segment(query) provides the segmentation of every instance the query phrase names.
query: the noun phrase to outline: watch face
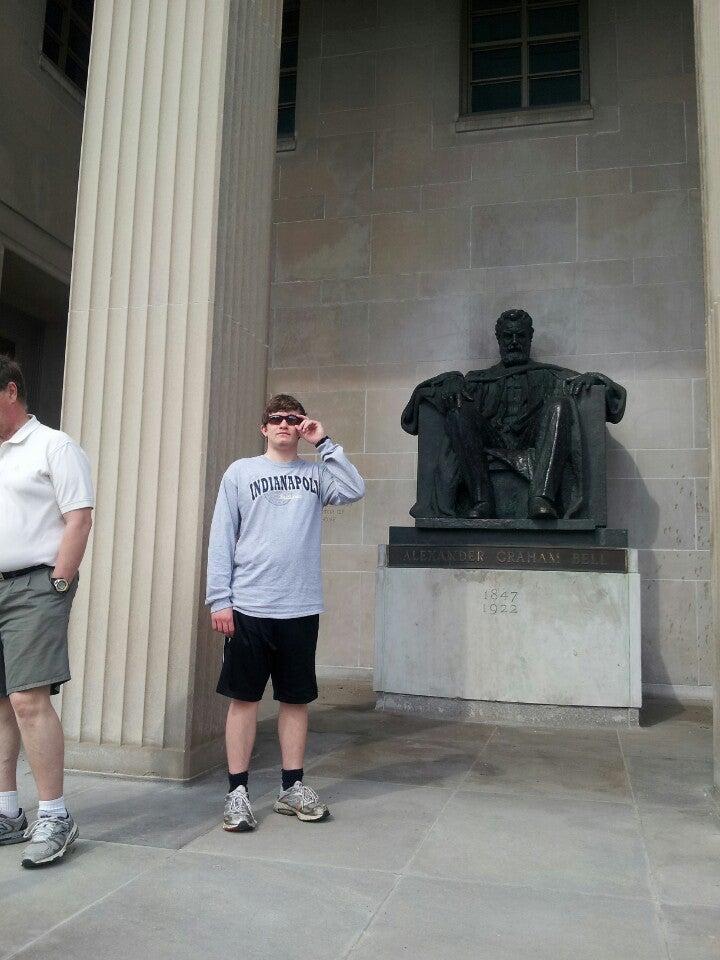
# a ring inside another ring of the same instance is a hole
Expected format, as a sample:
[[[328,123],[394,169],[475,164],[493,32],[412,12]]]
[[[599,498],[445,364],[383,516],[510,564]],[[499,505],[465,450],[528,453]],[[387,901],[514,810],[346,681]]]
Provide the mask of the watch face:
[[[57,592],[62,593],[66,592],[69,587],[69,583],[66,579],[62,578],[57,578],[52,581],[54,587]]]

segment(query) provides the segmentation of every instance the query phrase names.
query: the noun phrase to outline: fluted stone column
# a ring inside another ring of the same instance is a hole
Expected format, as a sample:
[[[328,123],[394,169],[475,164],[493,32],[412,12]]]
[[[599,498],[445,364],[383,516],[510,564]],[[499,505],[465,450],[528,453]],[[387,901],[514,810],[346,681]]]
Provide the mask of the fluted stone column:
[[[230,459],[258,452],[257,419],[265,388],[272,180],[282,0],[96,0],[79,187],[63,409],[63,428],[81,441],[93,464],[97,488],[95,522],[71,622],[72,681],[63,692],[62,716],[67,738],[67,766],[144,775],[187,778],[221,757],[222,716],[212,694],[221,641],[208,635],[203,605],[205,541],[219,476]]]
[[[707,324],[706,342],[710,445],[710,507],[712,530],[713,574],[713,628],[711,641],[715,646],[714,749],[714,772],[716,789],[720,790],[720,5],[717,0],[695,0],[695,35],[702,193]]]

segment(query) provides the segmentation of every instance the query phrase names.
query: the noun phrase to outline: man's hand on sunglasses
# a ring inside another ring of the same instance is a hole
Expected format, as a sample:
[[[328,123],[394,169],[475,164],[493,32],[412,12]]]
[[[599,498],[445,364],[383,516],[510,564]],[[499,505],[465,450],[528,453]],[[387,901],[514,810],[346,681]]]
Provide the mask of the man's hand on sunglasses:
[[[298,430],[302,437],[311,444],[315,444],[326,435],[322,424],[316,420],[305,418],[302,423],[298,426]]]

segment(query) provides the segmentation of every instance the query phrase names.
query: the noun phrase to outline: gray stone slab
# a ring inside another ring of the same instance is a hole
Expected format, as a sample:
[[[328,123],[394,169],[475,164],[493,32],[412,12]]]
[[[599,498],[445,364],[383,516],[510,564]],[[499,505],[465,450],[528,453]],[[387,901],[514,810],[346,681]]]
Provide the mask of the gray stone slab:
[[[552,797],[533,798],[508,795],[481,794],[476,791],[460,791],[447,805],[408,868],[409,873],[497,883],[522,884],[586,893],[636,897],[649,897],[648,877],[640,833],[634,810],[626,804],[588,801],[570,801]]]
[[[319,760],[306,766],[314,776],[388,781],[426,785],[460,784],[477,758],[478,751],[442,743],[432,742],[418,738],[411,739],[392,737],[375,743],[365,738],[359,738]]]
[[[683,685],[696,686],[699,680],[698,620],[696,609],[696,594],[695,585],[692,581],[646,580],[642,583],[641,596],[643,653],[643,676],[645,683],[654,684],[674,683]]]
[[[640,817],[651,870],[661,899],[669,904],[682,904],[716,909],[720,901],[720,816],[715,806],[710,804],[705,807],[695,807],[683,810],[664,807],[640,806]]]
[[[626,760],[633,791],[638,802],[679,807],[704,806],[713,798],[713,766],[711,757],[695,758],[629,755]]]
[[[253,773],[276,771],[278,777],[282,764],[280,748],[276,729],[266,729],[258,732],[250,764],[250,769]],[[352,734],[343,732],[318,731],[310,729],[306,747],[306,765],[337,748],[351,739]]]
[[[613,733],[604,736],[604,731],[594,731],[583,736],[571,731],[538,732],[500,728],[471,771],[463,787],[494,793],[503,793],[614,801],[628,803],[632,800],[617,736]]]
[[[578,202],[578,259],[618,259],[635,256],[643,258],[677,256],[686,252],[688,246],[689,220],[687,196],[683,191],[668,191],[659,193],[636,193],[631,195],[580,198]]]
[[[490,723],[468,722],[457,722],[447,719],[436,721],[420,717],[415,719],[417,730],[405,732],[405,739],[412,742],[416,740],[434,744],[445,744],[461,748],[468,751],[477,753],[483,749],[496,729],[495,725]]]
[[[295,960],[333,960],[349,951],[395,880],[391,875],[354,870],[309,867],[247,859],[241,862],[198,854],[179,854],[163,866],[132,883],[78,917],[56,929],[27,949],[23,955],[29,960],[52,957],[72,957],[76,960],[147,960],[148,956],[156,960],[224,960],[237,954],[257,960],[272,960],[289,955]]]
[[[705,723],[701,724],[665,721],[633,730],[620,731],[620,739],[626,756],[636,755],[641,757],[658,756],[672,758],[683,757],[712,758],[712,725]]]
[[[487,206],[473,206],[473,240],[472,267],[542,263],[557,261],[567,262],[575,258],[577,247],[577,206],[575,198],[516,203],[497,203]]]
[[[367,359],[367,342],[368,310],[366,304],[353,304],[301,307],[278,307],[275,311],[276,322],[272,332],[272,355],[275,366],[285,367],[297,363],[298,356],[306,356],[311,350],[314,362],[318,366],[329,364],[354,364],[365,363]]]
[[[163,862],[168,855],[167,851],[122,845],[93,843],[80,838],[60,865],[42,870],[26,870],[19,866],[23,845],[16,845],[0,848],[0,899],[2,903],[2,920],[0,924],[0,958],[10,957],[30,942],[144,872]]]
[[[611,479],[608,483],[608,522],[614,526],[624,527],[628,529],[630,541],[640,548],[684,550],[696,548],[694,483],[692,479]]]
[[[335,732],[367,737],[378,742],[394,736],[402,736],[412,739],[424,739],[431,742],[455,744],[467,744],[473,749],[482,747],[494,729],[493,725],[460,723],[383,712],[372,709],[364,710],[347,710],[336,708],[328,708],[310,713],[309,726],[312,732]]]
[[[92,789],[79,794],[72,801],[72,811],[83,836],[96,840],[178,849],[200,835],[209,831],[221,820],[225,793],[228,788],[226,774],[222,769],[186,784],[154,781],[134,781],[109,778]],[[253,777],[250,786],[251,797],[266,793],[278,779],[277,773]]]
[[[253,834],[229,834],[219,827],[194,841],[186,850],[238,858],[247,857],[274,860],[285,860],[300,864],[354,867],[361,861],[363,868],[400,872],[415,852],[440,810],[451,794],[451,788],[356,780],[334,781],[308,775],[307,780],[330,806],[331,818],[319,824],[301,823],[298,819],[276,815],[272,809],[273,793],[253,805],[259,825]]]
[[[681,102],[622,104],[619,113],[620,130],[578,136],[578,169],[583,170],[632,165],[680,163],[685,161],[684,127],[683,106]]]
[[[77,795],[84,792],[98,787],[108,789],[108,784],[113,782],[114,778],[109,778],[94,774],[86,774],[66,771],[64,777],[63,795],[67,798],[69,806],[73,807],[74,801]],[[20,804],[29,814],[36,809],[38,801],[36,786],[28,765],[26,770],[18,769],[18,785]]]
[[[498,727],[492,739],[492,743],[506,747],[516,746],[563,750],[570,753],[612,759],[620,756],[620,747],[617,730],[613,729],[569,729],[559,730],[553,727],[536,726],[531,728]]]
[[[720,908],[696,908],[680,907],[663,904],[662,909],[667,931],[667,939],[671,960],[716,960],[720,955]]]
[[[632,954],[635,960],[659,960],[665,957],[653,905],[645,900],[628,900],[554,892],[515,886],[511,888],[415,878],[402,878],[350,955],[348,960],[376,960],[409,956],[419,960],[516,960],[520,957],[532,956],[533,960],[619,960],[628,956],[628,945],[632,943]]]

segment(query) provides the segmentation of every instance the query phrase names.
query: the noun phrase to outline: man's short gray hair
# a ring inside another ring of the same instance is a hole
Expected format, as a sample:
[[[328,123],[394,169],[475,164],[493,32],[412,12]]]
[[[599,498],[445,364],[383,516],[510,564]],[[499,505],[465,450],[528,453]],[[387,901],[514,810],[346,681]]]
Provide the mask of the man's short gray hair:
[[[10,357],[0,353],[0,390],[5,390],[11,382],[16,384],[18,398],[22,403],[26,403],[26,390],[24,377],[21,369],[18,363]]]

